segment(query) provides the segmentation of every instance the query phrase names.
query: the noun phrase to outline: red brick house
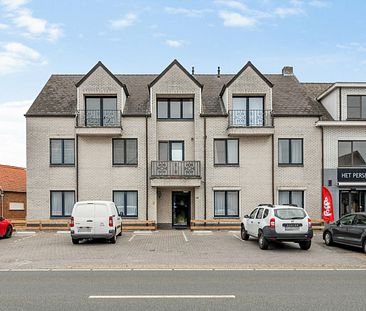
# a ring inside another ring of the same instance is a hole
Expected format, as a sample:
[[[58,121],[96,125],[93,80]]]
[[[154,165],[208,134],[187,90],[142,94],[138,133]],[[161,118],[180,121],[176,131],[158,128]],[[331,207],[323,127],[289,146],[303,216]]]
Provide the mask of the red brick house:
[[[0,165],[0,217],[2,213],[2,216],[9,219],[26,219],[26,169],[24,168],[5,165]]]

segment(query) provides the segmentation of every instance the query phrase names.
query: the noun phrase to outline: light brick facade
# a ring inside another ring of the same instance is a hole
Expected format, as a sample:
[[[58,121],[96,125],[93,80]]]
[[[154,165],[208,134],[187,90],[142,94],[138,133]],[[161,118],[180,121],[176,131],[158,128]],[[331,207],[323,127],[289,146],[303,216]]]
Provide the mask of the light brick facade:
[[[27,219],[50,219],[50,190],[75,190],[76,200],[113,200],[113,191],[138,190],[138,219],[143,220],[147,218],[165,226],[172,226],[172,191],[190,191],[190,219],[214,219],[214,190],[232,190],[239,191],[239,218],[248,213],[260,203],[278,203],[278,190],[284,189],[305,191],[305,206],[311,217],[320,218],[322,161],[321,152],[321,128],[315,126],[319,118],[302,115],[294,117],[275,117],[273,131],[263,132],[255,128],[245,132],[237,128],[235,134],[228,134],[228,116],[204,116],[202,104],[202,88],[177,65],[173,65],[149,89],[150,114],[145,116],[122,116],[122,125],[121,134],[107,132],[108,129],[88,129],[89,132],[78,132],[75,118],[67,117],[27,116],[27,161],[28,177],[27,188],[28,208]],[[168,179],[154,179],[151,175],[151,162],[158,160],[158,141],[184,141],[184,161],[199,161],[201,168],[199,179],[180,178]],[[272,110],[272,88],[250,65],[224,90],[222,99],[226,112],[232,109],[232,96],[264,96],[264,110]],[[84,109],[85,95],[117,95],[117,109],[123,111],[127,98],[123,87],[112,78],[102,67],[98,67],[78,86],[76,110]],[[158,98],[194,98],[194,116],[192,120],[157,120],[156,104]],[[296,167],[279,167],[278,162],[278,138],[302,138],[304,142],[304,165]],[[56,167],[50,165],[50,142],[51,138],[75,138],[76,165]],[[136,138],[138,143],[138,164],[129,166],[113,165],[112,156],[112,138]],[[218,166],[214,164],[214,139],[235,138],[239,140],[239,165]]]

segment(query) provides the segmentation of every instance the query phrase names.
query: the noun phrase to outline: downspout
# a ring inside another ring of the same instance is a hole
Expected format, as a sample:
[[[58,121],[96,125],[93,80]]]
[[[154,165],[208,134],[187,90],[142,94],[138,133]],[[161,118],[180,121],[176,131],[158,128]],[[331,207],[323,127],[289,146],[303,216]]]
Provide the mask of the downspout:
[[[78,149],[79,145],[78,140],[79,137],[77,133],[76,135],[76,160],[75,158],[76,166],[76,201],[80,200],[79,199],[79,176],[78,159]]]
[[[146,181],[146,199],[145,197],[146,203],[146,220],[149,220],[148,208],[149,204],[149,167],[148,154],[149,156],[148,149],[148,145],[149,147],[148,140],[148,116],[146,116],[145,119],[145,155],[146,177],[145,175]]]
[[[275,148],[274,134],[271,135],[272,143],[272,203],[274,206],[275,202],[275,179],[274,175],[275,167],[275,154],[274,152]],[[272,125],[275,130],[275,119],[272,113]]]
[[[321,177],[322,181],[321,185],[324,186],[324,133],[322,125],[321,128]],[[319,122],[321,120],[320,116],[319,118]]]
[[[204,220],[206,220],[207,216],[207,206],[206,208],[207,202],[207,192],[206,176],[207,166],[206,168],[207,163],[206,159],[207,153],[207,144],[206,125],[206,117],[204,117],[204,160],[203,158],[204,166],[204,181],[203,179],[204,187]]]
[[[341,100],[342,87],[339,87],[339,121],[342,121],[342,98]]]

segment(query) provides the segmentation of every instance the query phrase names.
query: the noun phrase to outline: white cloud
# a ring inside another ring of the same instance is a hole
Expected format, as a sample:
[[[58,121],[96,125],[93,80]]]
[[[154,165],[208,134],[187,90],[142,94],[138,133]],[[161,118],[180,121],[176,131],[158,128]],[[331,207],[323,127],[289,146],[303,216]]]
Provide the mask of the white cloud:
[[[31,0],[0,0],[0,4],[4,6],[5,10],[10,11],[11,11],[15,10],[29,2]]]
[[[0,75],[3,75],[11,73],[20,71],[30,65],[43,65],[47,64],[47,60],[42,57],[38,52],[33,49],[22,44],[17,42],[11,42],[9,43],[3,44],[3,48],[0,52]]]
[[[175,48],[179,48],[185,45],[185,41],[181,40],[165,40],[165,43],[169,46]]]
[[[257,20],[253,17],[245,16],[235,12],[221,11],[219,13],[220,18],[222,18],[224,23],[224,26],[231,27],[251,27],[257,24]]]
[[[331,6],[330,2],[326,1],[318,0],[313,0],[309,2],[309,5],[312,6],[319,8],[327,8]]]
[[[0,30],[4,30],[9,28],[9,26],[5,24],[1,23],[0,24]]]
[[[118,29],[125,28],[129,27],[133,25],[138,21],[138,17],[136,14],[132,13],[128,13],[122,19],[114,20],[110,21],[112,27]]]
[[[206,13],[210,12],[212,10],[204,9],[199,10],[197,9],[178,8],[170,7],[166,7],[164,8],[165,12],[166,12],[170,14],[176,14],[184,15],[190,17],[201,17]]]
[[[299,7],[279,7],[274,10],[274,12],[275,14],[282,18],[284,18],[288,16],[299,15],[304,13],[304,10]]]
[[[235,9],[240,10],[245,12],[248,11],[248,7],[244,4],[238,1],[230,0],[216,0],[215,3],[221,5],[226,6],[232,9]]]
[[[366,52],[366,44],[362,44],[358,42],[349,42],[351,43],[341,44],[337,44],[336,47],[343,50],[347,50],[353,52],[362,52],[360,53]]]
[[[32,100],[22,100],[24,101],[19,101],[0,103],[0,140],[2,145],[6,147],[6,153],[4,148],[0,153],[0,163],[19,166],[26,166],[26,124],[24,115],[32,103]]]
[[[50,41],[56,41],[62,34],[62,30],[60,26],[55,24],[50,24],[47,20],[39,18],[34,17],[32,13],[29,9],[25,9],[18,10],[13,20],[16,27],[20,28],[24,28],[26,31],[25,35],[31,36],[35,36],[46,35]]]
[[[29,9],[23,6],[30,1],[26,0],[0,0],[0,3],[5,9],[8,13],[6,16],[10,19],[17,29],[18,28],[24,30],[23,35],[30,37],[39,37],[44,36],[51,41],[55,41],[62,36],[62,29],[60,25],[54,24],[49,22],[45,19],[36,17],[33,16],[33,12]]]

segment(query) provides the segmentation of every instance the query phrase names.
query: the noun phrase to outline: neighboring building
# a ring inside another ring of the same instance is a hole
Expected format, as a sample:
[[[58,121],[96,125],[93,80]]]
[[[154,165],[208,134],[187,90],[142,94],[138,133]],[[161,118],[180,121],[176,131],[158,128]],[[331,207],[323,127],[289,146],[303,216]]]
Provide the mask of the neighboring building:
[[[350,83],[316,84],[305,84],[305,86],[312,97],[317,100],[328,110],[328,115],[322,120],[317,122],[317,126],[323,129],[323,150],[324,164],[323,181],[325,186],[331,191],[335,210],[335,217],[336,219],[350,212],[365,212],[366,200],[366,83]]]
[[[25,219],[26,215],[26,172],[25,168],[3,165],[0,164],[0,215],[8,219]]]
[[[27,127],[28,219],[46,219],[54,217],[69,217],[74,201],[97,199],[114,201],[127,218],[155,220],[160,227],[189,226],[189,219],[235,218],[245,216],[259,203],[294,203],[305,208],[312,217],[320,218],[322,175],[322,129],[315,124],[328,112],[314,99],[308,96],[306,88],[296,78],[291,67],[284,67],[282,74],[262,74],[249,62],[235,75],[219,74],[191,74],[175,60],[160,75],[146,74],[114,75],[100,62],[85,75],[52,75],[26,114]]]

